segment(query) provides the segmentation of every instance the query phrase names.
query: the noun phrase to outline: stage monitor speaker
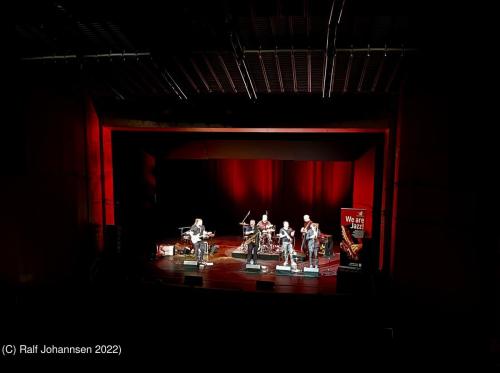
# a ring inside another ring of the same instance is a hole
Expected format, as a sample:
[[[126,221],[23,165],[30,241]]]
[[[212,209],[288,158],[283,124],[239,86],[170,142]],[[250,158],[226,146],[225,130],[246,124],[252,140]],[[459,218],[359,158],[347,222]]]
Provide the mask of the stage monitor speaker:
[[[274,288],[275,283],[271,281],[267,281],[257,280],[256,283],[256,290],[260,290],[265,291],[273,290]]]
[[[287,266],[277,265],[275,269],[277,274],[291,274],[291,271],[292,267],[291,266]]]
[[[184,279],[184,285],[193,286],[202,286],[203,284],[203,278],[200,276],[185,276]]]
[[[245,271],[252,272],[261,272],[262,268],[261,269],[261,265],[257,264],[246,264],[245,269]]]
[[[198,271],[198,262],[194,260],[185,260],[183,263],[183,265],[184,271],[191,272]]]
[[[304,276],[309,277],[319,277],[319,268],[305,267],[304,268]]]

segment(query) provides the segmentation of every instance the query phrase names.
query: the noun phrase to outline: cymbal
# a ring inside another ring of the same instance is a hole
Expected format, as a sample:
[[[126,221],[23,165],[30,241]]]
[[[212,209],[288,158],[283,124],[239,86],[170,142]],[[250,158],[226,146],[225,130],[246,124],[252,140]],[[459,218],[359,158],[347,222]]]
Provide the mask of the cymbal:
[[[240,221],[239,225],[247,226],[250,224],[245,223],[241,223]]]

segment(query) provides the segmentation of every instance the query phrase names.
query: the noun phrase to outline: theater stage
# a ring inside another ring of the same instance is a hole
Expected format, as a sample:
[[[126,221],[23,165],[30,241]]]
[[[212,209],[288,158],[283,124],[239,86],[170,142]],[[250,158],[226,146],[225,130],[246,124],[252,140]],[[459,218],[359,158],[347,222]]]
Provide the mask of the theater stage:
[[[339,248],[334,245],[333,254],[330,258],[319,254],[319,277],[304,276],[303,268],[309,265],[308,261],[304,261],[305,257],[300,251],[300,246],[295,248],[298,253],[297,260],[297,271],[289,274],[277,274],[276,266],[282,264],[278,260],[278,255],[272,255],[260,254],[258,258],[258,264],[262,265],[262,272],[249,272],[245,270],[246,261],[238,249],[241,243],[241,237],[235,236],[233,237],[219,237],[212,243],[218,246],[217,252],[209,256],[208,261],[214,264],[195,268],[183,265],[185,260],[194,260],[194,256],[190,254],[177,254],[170,256],[158,256],[154,264],[155,276],[166,284],[182,286],[196,286],[205,288],[247,291],[258,291],[263,290],[281,293],[328,294],[336,294],[336,275],[339,264]],[[182,252],[182,248],[186,246],[184,242],[171,241],[171,245],[175,245],[177,252]]]

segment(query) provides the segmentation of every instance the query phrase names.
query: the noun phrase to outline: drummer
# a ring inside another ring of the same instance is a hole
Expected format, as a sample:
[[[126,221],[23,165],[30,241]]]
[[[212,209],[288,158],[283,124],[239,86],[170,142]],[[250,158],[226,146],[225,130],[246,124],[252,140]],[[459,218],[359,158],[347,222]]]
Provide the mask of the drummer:
[[[262,220],[257,223],[257,228],[263,233],[270,233],[275,230],[274,229],[274,228],[270,221],[268,221],[268,217],[265,213],[263,216],[262,214]]]
[[[271,223],[268,219],[268,218],[267,214],[263,214],[265,215],[262,215],[262,220],[257,223],[257,227],[261,233],[261,243],[264,245],[269,245],[270,249],[272,244],[272,239],[271,235],[275,230],[274,226]]]

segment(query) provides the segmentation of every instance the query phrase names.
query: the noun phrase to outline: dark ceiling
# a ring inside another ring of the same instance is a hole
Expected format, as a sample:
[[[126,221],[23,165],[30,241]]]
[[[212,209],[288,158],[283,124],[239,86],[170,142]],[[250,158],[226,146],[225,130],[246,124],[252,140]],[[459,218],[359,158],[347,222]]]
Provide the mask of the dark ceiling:
[[[171,1],[165,2],[146,0],[128,3],[121,1],[77,1],[38,1],[33,4],[20,1],[15,21],[20,64],[22,71],[51,76],[77,74],[96,102],[104,111],[141,109],[151,112],[169,112],[168,106],[202,101],[239,100],[258,102],[274,96],[310,96],[309,100],[333,100],[339,97],[370,97],[393,96],[399,92],[401,83],[409,72],[420,47],[418,16],[408,7],[404,8],[396,1],[336,0]]]

